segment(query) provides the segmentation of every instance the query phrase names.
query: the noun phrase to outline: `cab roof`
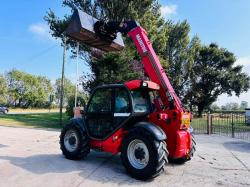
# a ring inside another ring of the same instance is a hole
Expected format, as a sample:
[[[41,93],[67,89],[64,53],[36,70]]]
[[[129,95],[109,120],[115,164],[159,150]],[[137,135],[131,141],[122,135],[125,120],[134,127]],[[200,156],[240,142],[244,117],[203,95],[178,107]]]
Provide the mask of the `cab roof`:
[[[152,90],[159,90],[160,88],[160,86],[156,83],[151,81],[139,80],[133,80],[131,81],[125,82],[124,85],[130,90],[135,90],[140,88]]]
[[[132,81],[128,81],[123,84],[119,83],[115,84],[105,84],[97,86],[96,88],[109,88],[120,87],[124,87],[124,86],[130,90],[144,89],[151,90],[159,90],[160,88],[160,86],[156,83],[151,81],[141,80],[130,80]]]

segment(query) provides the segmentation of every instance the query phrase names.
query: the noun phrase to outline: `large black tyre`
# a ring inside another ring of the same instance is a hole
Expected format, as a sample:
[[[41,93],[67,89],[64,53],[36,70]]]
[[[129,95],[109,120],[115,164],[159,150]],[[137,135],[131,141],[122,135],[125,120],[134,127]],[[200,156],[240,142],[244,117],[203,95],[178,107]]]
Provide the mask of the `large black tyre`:
[[[196,152],[196,142],[193,134],[191,134],[191,138],[192,140],[191,145],[191,149],[189,153],[190,156],[188,160],[192,160],[191,159],[194,155],[195,150]]]
[[[143,128],[135,128],[130,130],[123,140],[121,152],[121,159],[124,166],[129,174],[136,179],[145,180],[158,176],[164,169],[165,164],[169,161],[167,161],[168,152],[166,147],[166,143],[164,140],[160,141],[156,140],[154,136]],[[134,150],[130,147],[134,146]]]
[[[68,124],[62,129],[60,137],[60,147],[64,156],[68,159],[73,160],[78,160],[82,159],[86,157],[90,151],[90,148],[89,139],[86,133],[87,132],[82,131],[79,126],[72,124],[74,123],[69,123],[71,124]]]
[[[192,142],[190,153],[190,159],[193,157],[194,153],[196,150],[196,142],[193,134],[191,134]]]

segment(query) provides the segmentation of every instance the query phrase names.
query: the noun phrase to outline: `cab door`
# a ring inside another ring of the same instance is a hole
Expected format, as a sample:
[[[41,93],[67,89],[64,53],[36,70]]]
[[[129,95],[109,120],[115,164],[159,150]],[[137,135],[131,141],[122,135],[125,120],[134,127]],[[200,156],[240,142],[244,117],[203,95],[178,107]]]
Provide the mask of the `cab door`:
[[[85,122],[87,126],[87,130],[90,136],[97,139],[102,139],[106,138],[108,134],[112,132],[114,128],[113,127],[113,98],[114,94],[112,88],[107,88],[103,87],[105,88],[99,88],[95,90],[88,104],[85,116]]]
[[[114,91],[115,92],[114,109],[114,118],[113,123],[115,128],[118,128],[128,121],[130,116],[131,116],[131,112],[132,108],[130,96],[128,90],[124,87],[116,87]]]

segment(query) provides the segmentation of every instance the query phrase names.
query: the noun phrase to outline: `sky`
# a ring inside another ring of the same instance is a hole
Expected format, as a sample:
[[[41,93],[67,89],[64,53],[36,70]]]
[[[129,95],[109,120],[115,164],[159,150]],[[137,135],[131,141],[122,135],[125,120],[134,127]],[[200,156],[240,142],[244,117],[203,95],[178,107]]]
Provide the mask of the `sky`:
[[[0,75],[15,68],[32,74],[46,76],[54,82],[60,76],[63,54],[63,49],[58,41],[52,38],[49,33],[49,28],[43,18],[48,10],[51,9],[55,12],[57,16],[62,17],[65,13],[69,13],[69,9],[61,6],[61,1],[51,0],[39,0],[27,1],[14,0],[10,1],[5,1],[1,2],[0,11]],[[242,0],[204,0],[200,1],[194,0],[160,0],[162,16],[166,19],[170,19],[176,22],[180,21],[187,20],[191,27],[190,37],[198,34],[203,44],[207,44],[214,42],[234,53],[237,58],[236,64],[244,65],[243,70],[250,75],[250,10],[250,1]],[[228,102],[236,102],[247,101],[250,105],[250,90],[246,93],[243,93],[239,98],[234,96],[230,97],[223,95],[218,98],[217,104],[222,105]],[[75,74],[76,64],[76,60],[68,58],[71,54],[67,53],[67,60],[65,68],[65,75],[74,82],[76,79]],[[85,73],[90,70],[82,60],[79,64],[79,69],[81,73]]]

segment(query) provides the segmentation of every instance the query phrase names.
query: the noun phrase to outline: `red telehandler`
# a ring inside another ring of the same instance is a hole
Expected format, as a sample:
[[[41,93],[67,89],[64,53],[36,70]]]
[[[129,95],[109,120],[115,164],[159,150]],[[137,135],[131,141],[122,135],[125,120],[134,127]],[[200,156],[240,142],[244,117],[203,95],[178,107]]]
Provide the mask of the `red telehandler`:
[[[99,86],[93,90],[88,103],[81,118],[74,118],[62,130],[60,137],[60,143],[61,149],[66,158],[75,160],[83,158],[87,156],[91,149],[116,154],[120,154],[122,162],[128,173],[133,177],[138,179],[145,180],[159,175],[163,170],[168,160],[183,162],[190,160],[195,150],[195,142],[190,130],[191,113],[183,107],[162,67],[158,58],[152,47],[145,30],[134,21],[126,21],[121,24],[111,21],[107,22],[101,21],[96,21],[93,26],[95,37],[100,41],[91,43],[91,37],[82,39],[83,30],[77,31],[76,24],[74,20],[74,29],[75,34],[71,34],[72,37],[85,42],[89,45],[108,51],[116,38],[118,32],[129,36],[134,42],[142,61],[145,73],[150,80],[133,80],[120,84],[112,84]],[[80,15],[78,11],[73,15]],[[79,20],[84,18],[77,18]]]

